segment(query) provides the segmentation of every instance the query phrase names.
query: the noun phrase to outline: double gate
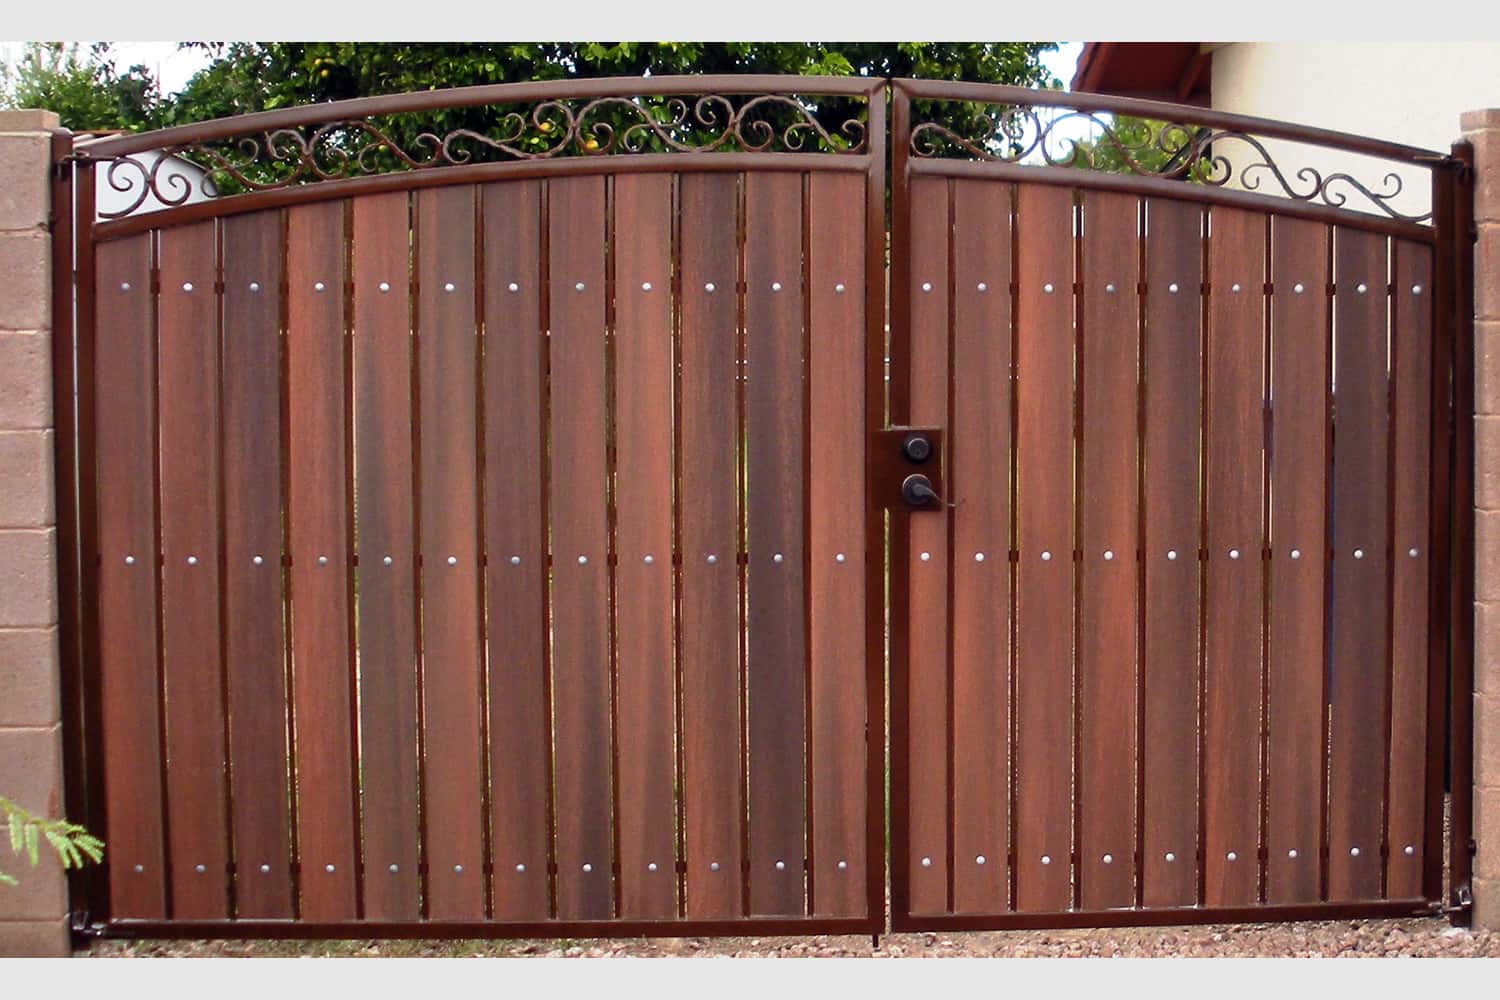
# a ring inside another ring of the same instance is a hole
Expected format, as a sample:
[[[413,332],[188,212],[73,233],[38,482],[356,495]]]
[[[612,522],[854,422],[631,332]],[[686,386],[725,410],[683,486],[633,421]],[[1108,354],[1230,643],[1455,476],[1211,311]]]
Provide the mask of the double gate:
[[[888,789],[891,928],[1047,926],[1437,912],[1467,892],[1468,635],[1469,497],[1466,173],[1459,158],[1199,109],[978,85],[808,78],[698,77],[504,85],[303,107],[139,135],[57,143],[59,501],[69,720],[69,810],[105,837],[107,864],[74,882],[78,928],[111,935],[538,935],[879,932],[886,926]],[[1286,167],[1278,142],[1342,150],[1432,176],[1430,207],[1411,208],[1398,172],[1373,187],[1348,173]],[[1451,747],[1453,854],[1444,880],[1445,752]],[[134,203],[96,218],[101,184]],[[416,115],[449,123],[443,134],[412,129]]]

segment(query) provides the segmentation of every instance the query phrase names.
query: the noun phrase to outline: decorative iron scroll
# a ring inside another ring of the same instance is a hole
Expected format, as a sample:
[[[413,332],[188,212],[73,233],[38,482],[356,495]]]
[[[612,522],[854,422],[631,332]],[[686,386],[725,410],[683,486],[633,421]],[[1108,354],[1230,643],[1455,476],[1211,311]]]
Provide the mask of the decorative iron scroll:
[[[976,124],[969,137],[935,121],[922,121],[911,129],[910,150],[917,158],[968,158],[1005,163],[1029,163],[1136,174],[1274,194],[1300,201],[1377,211],[1397,220],[1418,223],[1431,221],[1432,211],[1407,215],[1392,206],[1405,187],[1398,173],[1388,171],[1377,185],[1368,185],[1345,171],[1327,172],[1303,165],[1288,175],[1261,139],[1243,131],[1175,121],[1153,121],[1061,106],[996,105],[987,105],[972,117]],[[1087,139],[1077,135],[1080,124],[1093,128],[1095,135]],[[1351,195],[1369,201],[1348,206]]]
[[[378,125],[369,119],[344,119],[305,128],[281,128],[237,137],[164,146],[147,158],[137,155],[102,158],[102,182],[133,199],[124,207],[100,213],[104,219],[133,214],[153,196],[166,208],[183,205],[195,197],[208,198],[394,172],[497,162],[661,152],[700,154],[715,152],[811,152],[854,155],[867,151],[866,122],[853,116],[831,126],[824,124],[830,108],[848,108],[848,98],[832,99],[824,105],[786,94],[760,94],[735,102],[726,96],[666,97],[654,101],[622,97],[544,101],[524,110],[502,111],[493,127],[414,131]],[[191,178],[168,167],[179,156],[204,170],[202,178]]]

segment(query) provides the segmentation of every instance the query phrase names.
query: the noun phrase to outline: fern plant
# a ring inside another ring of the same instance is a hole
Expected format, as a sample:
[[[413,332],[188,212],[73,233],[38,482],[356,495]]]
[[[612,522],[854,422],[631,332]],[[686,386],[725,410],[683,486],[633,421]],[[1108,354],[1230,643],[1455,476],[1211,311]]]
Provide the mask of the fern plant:
[[[38,866],[40,840],[45,839],[58,856],[63,869],[82,868],[87,861],[98,862],[102,860],[104,844],[81,826],[64,820],[47,820],[34,816],[5,797],[0,796],[0,811],[4,814],[12,851],[18,855],[25,854],[32,867]],[[13,886],[17,884],[14,877],[0,869],[0,884]]]

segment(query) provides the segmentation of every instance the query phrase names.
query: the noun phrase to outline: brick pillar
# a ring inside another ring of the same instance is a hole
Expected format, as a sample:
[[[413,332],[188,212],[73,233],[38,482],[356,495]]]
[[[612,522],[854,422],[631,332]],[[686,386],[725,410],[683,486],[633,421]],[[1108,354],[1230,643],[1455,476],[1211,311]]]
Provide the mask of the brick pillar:
[[[1473,881],[1474,925],[1500,929],[1500,109],[1469,112],[1461,116],[1461,130],[1474,147],[1476,172],[1475,211],[1479,235],[1475,260],[1475,485],[1476,520],[1474,762],[1474,821],[1477,850]]]
[[[63,805],[55,499],[51,343],[50,140],[60,121],[51,111],[0,111],[0,337],[0,794],[38,815],[61,817]],[[0,837],[0,868],[19,879],[19,887],[0,886],[0,956],[70,954],[65,877],[44,843],[42,865],[32,870],[25,858],[12,855],[8,841]]]

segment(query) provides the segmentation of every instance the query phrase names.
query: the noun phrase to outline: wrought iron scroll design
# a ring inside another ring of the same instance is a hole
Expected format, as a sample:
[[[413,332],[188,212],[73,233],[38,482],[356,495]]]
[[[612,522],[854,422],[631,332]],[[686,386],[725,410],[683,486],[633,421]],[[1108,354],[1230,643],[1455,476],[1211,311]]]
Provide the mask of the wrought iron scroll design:
[[[1111,113],[1047,106],[989,105],[974,118],[978,125],[966,136],[937,121],[920,121],[910,131],[910,154],[918,158],[964,158],[1003,163],[1028,163],[1130,173],[1279,195],[1299,201],[1382,213],[1393,219],[1416,223],[1431,222],[1432,211],[1406,215],[1392,205],[1405,189],[1401,176],[1392,170],[1373,186],[1344,171],[1321,171],[1305,164],[1290,172],[1280,164],[1262,139],[1242,130],[1212,127],[1183,121],[1146,122],[1137,118],[1122,121]],[[1080,124],[1091,127],[1095,135],[1086,139],[1078,135]],[[1350,197],[1365,199],[1350,206]]]
[[[867,151],[866,121],[852,116],[831,128],[819,120],[817,102],[788,94],[759,94],[737,102],[721,95],[664,98],[657,102],[625,97],[603,97],[586,101],[551,100],[501,115],[494,129],[457,128],[445,133],[422,131],[405,143],[369,119],[343,119],[305,128],[280,128],[226,139],[168,145],[145,156],[99,157],[103,183],[132,198],[127,205],[100,214],[107,220],[133,214],[153,196],[166,208],[181,206],[197,195],[207,199],[318,182],[481,163],[664,152],[699,154],[718,152],[810,152],[856,155]],[[204,170],[200,178],[173,171],[169,165],[179,156]]]

